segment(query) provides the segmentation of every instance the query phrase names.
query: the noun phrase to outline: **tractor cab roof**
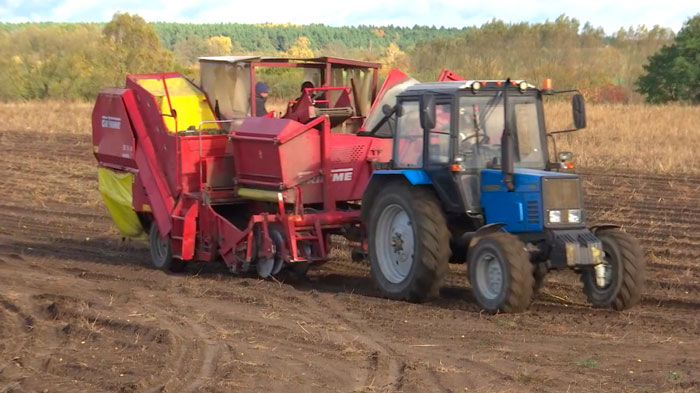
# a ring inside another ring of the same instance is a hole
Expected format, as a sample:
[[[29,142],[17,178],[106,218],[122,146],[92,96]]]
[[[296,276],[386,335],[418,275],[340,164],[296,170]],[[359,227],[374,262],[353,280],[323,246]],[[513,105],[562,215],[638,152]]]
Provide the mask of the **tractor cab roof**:
[[[450,81],[432,82],[420,83],[410,86],[400,94],[401,97],[416,96],[427,92],[438,95],[453,95],[462,90],[472,89],[478,83],[478,89],[491,91],[498,90],[502,90],[505,80],[466,80],[464,81]],[[512,88],[519,88],[521,83],[525,83],[528,89],[535,89],[535,86],[522,80],[511,80]]]

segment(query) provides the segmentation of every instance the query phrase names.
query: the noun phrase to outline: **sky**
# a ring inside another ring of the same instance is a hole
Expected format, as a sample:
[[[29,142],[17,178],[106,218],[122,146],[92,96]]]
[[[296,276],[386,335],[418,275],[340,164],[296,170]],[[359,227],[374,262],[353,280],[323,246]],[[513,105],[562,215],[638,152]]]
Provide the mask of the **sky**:
[[[196,23],[288,23],[299,24],[322,23],[333,26],[354,25],[388,25],[407,26],[420,25],[454,27],[479,26],[494,18],[510,22],[541,22],[554,19],[563,14],[605,29],[608,34],[615,32],[621,27],[662,25],[677,32],[688,18],[700,12],[700,6],[692,1],[627,0],[607,1],[598,0],[562,1],[540,0],[498,0],[494,1],[452,0],[423,1],[419,0],[354,0],[346,2],[330,1],[323,2],[306,0],[226,1],[214,0],[129,0],[123,1],[93,0],[0,0],[0,22],[52,21],[57,22],[100,22],[109,21],[115,12],[126,12],[139,14],[148,21],[158,21]]]

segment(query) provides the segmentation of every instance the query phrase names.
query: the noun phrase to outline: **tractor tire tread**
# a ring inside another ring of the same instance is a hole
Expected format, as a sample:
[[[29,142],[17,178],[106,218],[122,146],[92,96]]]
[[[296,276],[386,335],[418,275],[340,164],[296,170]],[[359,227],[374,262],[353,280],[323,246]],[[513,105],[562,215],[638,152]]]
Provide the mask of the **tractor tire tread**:
[[[386,193],[395,193],[401,195],[408,195],[407,201],[412,204],[414,225],[416,233],[417,250],[421,250],[420,255],[417,259],[413,279],[409,286],[399,292],[390,292],[384,291],[383,295],[389,298],[397,300],[406,300],[414,302],[421,302],[438,295],[448,269],[448,261],[451,253],[449,245],[450,235],[445,217],[437,197],[432,190],[421,188],[397,182],[388,184],[384,189]],[[373,205],[372,210],[374,215],[378,213]],[[372,274],[378,274],[373,267]],[[375,198],[376,203],[382,198]],[[379,280],[375,276],[375,282]]]
[[[450,235],[444,215],[436,196],[431,190],[420,188],[411,188],[412,198],[416,202],[415,207],[418,214],[416,219],[421,236],[418,237],[424,252],[423,257],[418,267],[423,267],[423,273],[418,275],[414,288],[410,291],[409,300],[414,301],[421,301],[438,294],[448,269],[448,262],[450,255],[449,241]]]
[[[596,307],[611,307],[616,310],[620,311],[628,309],[638,304],[641,300],[645,280],[644,276],[645,264],[644,254],[638,241],[630,235],[623,231],[617,228],[603,229],[596,232],[596,236],[601,237],[607,236],[613,239],[617,243],[620,256],[623,267],[621,271],[622,275],[621,285],[619,291],[613,299],[606,299],[602,300],[592,296],[592,290],[591,285],[594,285],[592,280],[583,275],[581,277],[588,300]]]
[[[506,232],[497,232],[485,236],[487,236],[499,245],[510,271],[510,278],[511,284],[509,287],[503,303],[497,310],[488,310],[494,312],[499,311],[509,313],[515,313],[522,312],[528,309],[532,301],[535,282],[530,261],[530,257],[521,240],[516,236]]]

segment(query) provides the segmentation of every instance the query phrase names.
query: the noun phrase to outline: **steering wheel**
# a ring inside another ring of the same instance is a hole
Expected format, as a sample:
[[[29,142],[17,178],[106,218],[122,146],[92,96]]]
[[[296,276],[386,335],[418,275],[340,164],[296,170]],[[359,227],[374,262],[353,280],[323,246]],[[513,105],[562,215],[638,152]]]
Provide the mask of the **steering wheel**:
[[[461,140],[460,145],[464,144],[468,141],[472,139],[477,138],[476,144],[482,145],[487,144],[490,140],[490,139],[486,134],[482,133],[474,133],[470,135]]]
[[[461,146],[460,152],[464,155],[466,162],[474,162],[474,165],[480,165],[475,162],[481,162],[487,167],[491,167],[494,157],[497,161],[501,154],[501,144],[470,144],[466,146]],[[477,135],[473,135],[468,138],[473,138]],[[488,136],[484,139],[488,140]]]

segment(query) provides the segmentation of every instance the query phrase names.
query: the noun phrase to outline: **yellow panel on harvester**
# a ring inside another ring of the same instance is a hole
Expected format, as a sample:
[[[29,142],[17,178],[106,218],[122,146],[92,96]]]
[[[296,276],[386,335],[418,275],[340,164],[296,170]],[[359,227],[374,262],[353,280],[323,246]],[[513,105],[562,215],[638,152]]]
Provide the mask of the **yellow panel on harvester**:
[[[164,116],[164,121],[166,126],[170,132],[182,131],[192,128],[197,129],[201,121],[212,121],[216,120],[204,93],[183,77],[166,78],[165,81],[170,99],[169,103],[165,93],[165,88],[163,84],[163,79],[141,79],[137,82],[155,97],[162,114],[171,115],[170,105],[177,115],[177,120],[170,116]],[[202,125],[202,129],[217,129],[219,125],[212,123]],[[175,125],[177,122],[177,130]]]
[[[119,230],[124,236],[131,237],[140,237],[143,233],[143,229],[138,217],[134,211],[132,205],[132,194],[133,174],[126,172],[120,172],[101,167],[98,167],[98,177],[99,191],[112,218]]]

